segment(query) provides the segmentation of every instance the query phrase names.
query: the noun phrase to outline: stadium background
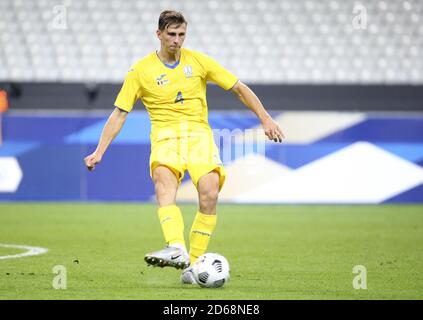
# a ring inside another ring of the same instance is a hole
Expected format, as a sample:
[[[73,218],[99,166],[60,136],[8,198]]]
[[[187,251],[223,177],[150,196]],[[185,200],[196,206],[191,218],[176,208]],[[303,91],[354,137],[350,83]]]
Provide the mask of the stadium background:
[[[228,174],[220,199],[224,203],[291,204],[373,204],[416,203],[416,215],[409,220],[410,226],[422,225],[421,206],[423,196],[423,3],[418,0],[313,1],[309,0],[211,1],[162,1],[2,0],[0,4],[0,88],[3,92],[0,101],[2,139],[0,149],[0,209],[9,233],[19,229],[20,223],[7,225],[8,216],[19,210],[14,205],[28,202],[31,208],[34,201],[63,202],[133,201],[154,202],[154,190],[148,172],[149,142],[149,120],[142,104],[138,102],[117,139],[112,144],[99,167],[92,174],[84,167],[83,158],[93,151],[128,68],[134,61],[159,47],[155,34],[159,12],[169,8],[181,10],[188,20],[188,32],[185,46],[210,55],[251,86],[280,125],[287,138],[282,145],[266,142],[264,155],[254,146],[224,159]],[[244,145],[254,144],[254,140],[243,133],[248,129],[259,129],[259,121],[233,95],[213,85],[208,85],[209,120],[213,129],[225,129],[237,133],[229,143],[232,151],[240,134]],[[196,193],[187,175],[178,193],[178,201],[196,204]],[[43,246],[17,232],[15,238],[4,232],[0,242],[8,243],[12,240]],[[293,208],[257,206],[270,215]],[[411,251],[422,247],[422,238],[416,234]],[[41,215],[50,208],[42,202],[33,209]],[[396,218],[385,216],[378,222],[391,224]],[[421,254],[415,254],[415,267],[422,265]],[[413,297],[421,297],[421,280]],[[371,217],[375,208],[363,210]],[[327,209],[336,215],[337,206]],[[73,211],[59,206],[56,211]],[[217,241],[216,250],[225,250]],[[392,209],[401,213],[409,209]]]
[[[103,125],[129,66],[139,58],[157,48],[158,43],[154,34],[158,12],[165,8],[173,7],[186,13],[189,24],[186,46],[210,54],[252,87],[286,132],[287,139],[283,146],[267,143],[264,155],[249,155],[238,160],[233,154],[225,163],[228,167],[228,183],[220,197],[227,202],[313,202],[338,203],[423,202],[423,151],[422,86],[423,80],[422,5],[421,1],[370,1],[360,4],[353,1],[228,1],[182,2],[106,1],[58,1],[2,1],[0,80],[9,97],[10,111],[3,115],[3,143],[0,150],[2,178],[0,200],[151,200],[154,192],[148,173],[149,121],[142,105],[138,104],[121,134],[94,175],[84,171],[81,159],[94,149]],[[245,130],[258,127],[259,123],[233,96],[214,86],[209,87],[210,122],[213,129]],[[187,178],[180,192],[180,200],[195,201],[196,195]],[[248,170],[257,165],[262,169]]]

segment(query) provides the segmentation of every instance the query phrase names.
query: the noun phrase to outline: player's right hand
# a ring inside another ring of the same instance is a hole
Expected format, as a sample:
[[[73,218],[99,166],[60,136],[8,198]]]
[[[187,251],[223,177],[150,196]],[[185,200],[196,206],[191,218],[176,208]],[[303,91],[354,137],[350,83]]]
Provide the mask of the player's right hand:
[[[101,162],[101,157],[99,156],[94,152],[86,157],[84,159],[85,164],[88,170],[90,171],[94,170],[96,165]]]
[[[265,134],[269,139],[270,140],[281,143],[285,138],[284,134],[278,124],[269,116],[262,121],[262,125],[265,132]]]

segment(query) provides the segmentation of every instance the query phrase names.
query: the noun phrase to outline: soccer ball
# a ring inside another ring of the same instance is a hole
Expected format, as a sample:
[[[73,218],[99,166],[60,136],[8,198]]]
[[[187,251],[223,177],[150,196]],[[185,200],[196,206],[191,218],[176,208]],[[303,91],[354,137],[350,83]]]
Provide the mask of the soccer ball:
[[[224,283],[228,281],[230,277],[230,271],[229,264],[226,258],[219,254],[215,253],[205,253],[199,257],[196,261],[193,266],[193,273],[196,281],[201,287],[214,288],[220,287],[224,285]]]

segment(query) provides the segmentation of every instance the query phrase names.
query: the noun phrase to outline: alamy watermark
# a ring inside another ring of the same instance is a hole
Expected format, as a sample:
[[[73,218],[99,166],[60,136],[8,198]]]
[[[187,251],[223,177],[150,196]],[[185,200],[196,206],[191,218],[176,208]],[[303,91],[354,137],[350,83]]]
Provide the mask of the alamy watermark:
[[[65,266],[61,265],[57,265],[53,267],[52,271],[55,275],[52,282],[52,286],[54,289],[59,290],[67,289],[67,271]]]
[[[68,9],[70,5],[71,7],[72,1],[70,0],[64,0],[63,3],[53,6],[51,10],[52,15],[52,19],[48,26],[50,30],[67,30],[68,28]]]
[[[354,265],[352,272],[353,274],[357,274],[353,279],[353,280],[352,284],[354,289],[358,290],[359,289],[367,289],[367,270],[365,266],[361,265],[356,265],[355,267]]]
[[[352,25],[355,30],[363,30],[367,29],[367,11],[366,7],[362,4],[358,2],[356,4],[355,2],[352,12],[353,14]]]
[[[152,154],[155,161],[161,162],[165,162],[176,167],[183,166],[188,163],[196,165],[207,165],[212,163],[218,165],[225,165],[240,159],[247,158],[252,172],[259,169],[265,156],[266,137],[262,129],[235,129],[231,130],[227,129],[192,128],[187,122],[182,122],[176,127],[167,127],[154,130],[151,138],[153,146],[157,145],[162,147],[152,149]]]

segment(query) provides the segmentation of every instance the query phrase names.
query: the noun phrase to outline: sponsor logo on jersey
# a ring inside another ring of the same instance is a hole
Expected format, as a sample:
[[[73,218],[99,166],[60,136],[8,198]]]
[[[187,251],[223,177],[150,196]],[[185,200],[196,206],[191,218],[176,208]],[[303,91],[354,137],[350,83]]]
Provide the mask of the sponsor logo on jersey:
[[[166,76],[166,74],[164,74],[160,75],[160,76],[156,78],[156,82],[158,86],[164,86],[168,84],[169,82],[169,80],[165,78]]]

